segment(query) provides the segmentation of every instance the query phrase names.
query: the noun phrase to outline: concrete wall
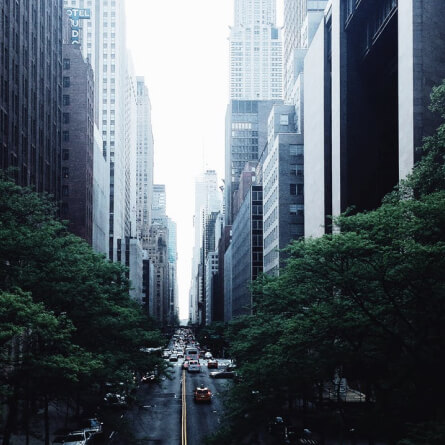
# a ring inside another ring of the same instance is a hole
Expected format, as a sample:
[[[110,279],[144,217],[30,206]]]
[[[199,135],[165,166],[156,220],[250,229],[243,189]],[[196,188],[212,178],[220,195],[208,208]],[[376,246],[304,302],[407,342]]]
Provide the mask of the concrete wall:
[[[325,42],[324,23],[319,28],[306,55],[305,64],[304,102],[305,106],[304,133],[304,185],[305,216],[304,214],[305,237],[318,237],[324,235],[325,207],[324,155],[325,137],[324,129],[325,125],[324,120],[324,81]]]
[[[94,161],[93,184],[93,249],[97,252],[103,253],[106,257],[108,254],[109,213],[109,177],[110,171],[108,158],[104,158],[102,146],[102,137],[97,127],[95,125],[94,136]]]

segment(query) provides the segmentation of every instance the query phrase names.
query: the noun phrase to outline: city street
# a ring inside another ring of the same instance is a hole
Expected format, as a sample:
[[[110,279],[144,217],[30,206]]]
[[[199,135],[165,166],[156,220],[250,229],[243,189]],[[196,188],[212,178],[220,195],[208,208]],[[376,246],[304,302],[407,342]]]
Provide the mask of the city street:
[[[222,413],[222,404],[220,398],[220,394],[231,381],[223,379],[210,379],[205,360],[200,360],[202,371],[198,373],[189,373],[181,370],[182,360],[172,363],[172,379],[165,379],[159,384],[141,385],[138,391],[136,404],[123,414],[120,432],[110,442],[114,445],[128,445],[137,443],[142,445],[175,444],[199,445],[205,437],[215,431],[218,427]],[[210,389],[213,395],[211,403],[196,403],[193,396],[195,388],[203,384]],[[185,404],[182,404],[183,380],[185,374]],[[183,415],[186,428],[183,436],[182,431]],[[222,360],[221,364],[229,364],[228,360]]]

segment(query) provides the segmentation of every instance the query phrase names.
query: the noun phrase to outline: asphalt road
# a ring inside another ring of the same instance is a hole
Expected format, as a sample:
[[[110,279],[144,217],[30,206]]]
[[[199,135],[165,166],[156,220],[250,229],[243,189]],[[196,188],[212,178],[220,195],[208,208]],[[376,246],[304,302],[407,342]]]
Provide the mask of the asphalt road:
[[[207,360],[200,360],[202,373],[186,373],[187,428],[187,444],[181,445],[201,445],[204,438],[217,430],[223,415],[223,409],[220,394],[230,382],[229,380],[217,379],[213,379],[209,377],[209,371],[206,364]],[[209,388],[213,395],[211,403],[198,403],[194,402],[193,395],[195,388],[202,384]],[[229,361],[225,361],[226,365]],[[219,362],[224,363],[224,360]],[[214,369],[209,370],[214,371]]]
[[[201,360],[202,373],[183,373],[181,368],[182,358],[176,363],[172,363],[172,380],[166,379],[159,384],[141,385],[137,395],[137,402],[129,409],[122,413],[121,425],[117,428],[121,432],[112,439],[112,445],[201,445],[204,438],[216,430],[223,414],[220,394],[230,382],[229,380],[217,379],[210,379],[206,360]],[[194,402],[193,395],[195,388],[202,384],[208,387],[214,393],[211,403],[199,404]],[[185,387],[182,386],[183,375],[185,375]],[[183,389],[185,396],[184,404],[182,399]],[[228,364],[227,360],[220,363]],[[183,428],[182,419],[185,419]]]

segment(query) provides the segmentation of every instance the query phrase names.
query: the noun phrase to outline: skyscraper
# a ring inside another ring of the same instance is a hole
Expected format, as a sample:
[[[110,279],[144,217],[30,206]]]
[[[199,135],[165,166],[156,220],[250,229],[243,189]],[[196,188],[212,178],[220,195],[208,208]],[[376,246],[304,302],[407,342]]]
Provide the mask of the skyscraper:
[[[136,229],[137,237],[141,240],[143,248],[147,248],[152,211],[153,179],[153,167],[154,145],[152,128],[151,123],[151,105],[148,91],[143,77],[137,77],[137,155],[136,178]]]
[[[267,123],[270,111],[275,103],[282,103],[282,100],[275,100],[254,101],[242,100],[232,100],[227,109],[226,115],[225,180],[224,196],[225,204],[225,224],[228,225],[232,223],[234,218],[233,203],[233,197],[238,188],[241,173],[244,169],[247,162],[259,160],[264,149],[267,144]]]
[[[153,184],[152,219],[152,223],[156,223],[167,227],[166,204],[166,190],[164,184]]]
[[[445,76],[445,61],[443,23],[445,19],[445,4],[442,0],[354,2],[343,0],[333,0],[328,7],[308,51],[305,61],[305,84],[304,88],[305,106],[305,235],[314,237],[323,235],[331,229],[330,216],[336,216],[352,207],[359,211],[374,209],[379,206],[384,195],[409,173],[420,153],[416,148],[420,146],[423,138],[432,134],[439,124],[439,118],[428,109],[431,88],[440,83]]]
[[[192,323],[201,323],[205,321],[202,317],[202,311],[204,307],[204,282],[205,278],[204,274],[205,262],[203,258],[206,222],[209,215],[213,212],[221,212],[221,198],[216,171],[212,170],[207,170],[201,177],[197,178],[195,185],[195,210],[194,221],[195,237],[192,262],[192,280],[190,298],[190,310]]]
[[[69,230],[86,240],[89,244],[93,246],[93,180],[94,158],[94,75],[90,64],[85,61],[78,45],[63,43],[63,94],[65,98],[62,111],[62,194],[61,217],[69,221]]]
[[[296,79],[299,73],[303,71],[303,61],[305,53],[322,18],[328,0],[284,0],[284,25],[283,48],[284,90],[284,99],[288,102],[292,102],[293,90]]]
[[[122,254],[125,237],[130,237],[130,196],[129,189],[131,181],[126,164],[129,160],[126,144],[128,140],[128,127],[126,121],[126,96],[128,99],[128,65],[126,45],[125,12],[125,0],[115,0],[111,1],[99,0],[92,2],[92,0],[64,0],[64,6],[68,9],[79,8],[89,9],[91,19],[78,21],[81,47],[83,54],[92,65],[95,76],[95,96],[97,107],[97,120],[99,131],[102,136],[103,152],[109,160],[110,173],[109,206],[109,259],[116,261],[123,261]]]
[[[231,29],[229,38],[230,44],[230,99],[262,100],[282,98],[282,44],[280,32],[276,25],[276,0],[235,0],[234,25]]]
[[[0,69],[0,169],[14,168],[13,174],[17,183],[23,186],[31,186],[38,192],[47,192],[53,195],[56,201],[60,201],[61,183],[61,115],[62,101],[66,99],[62,91],[62,6],[58,0],[38,1],[30,2],[23,0],[0,2],[0,46],[1,50]]]

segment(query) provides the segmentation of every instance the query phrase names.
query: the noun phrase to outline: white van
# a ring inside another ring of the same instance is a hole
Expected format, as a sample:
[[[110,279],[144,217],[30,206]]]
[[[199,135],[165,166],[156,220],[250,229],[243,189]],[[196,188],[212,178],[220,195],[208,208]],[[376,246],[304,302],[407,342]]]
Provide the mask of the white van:
[[[199,361],[197,360],[190,360],[189,363],[188,368],[188,372],[199,372],[201,371],[201,367]]]

